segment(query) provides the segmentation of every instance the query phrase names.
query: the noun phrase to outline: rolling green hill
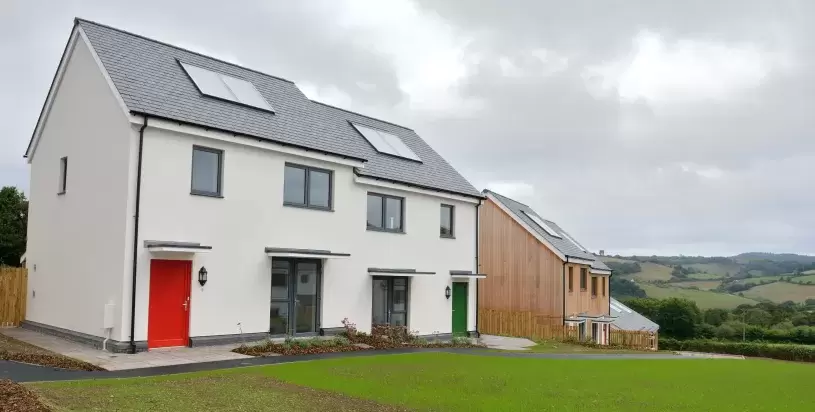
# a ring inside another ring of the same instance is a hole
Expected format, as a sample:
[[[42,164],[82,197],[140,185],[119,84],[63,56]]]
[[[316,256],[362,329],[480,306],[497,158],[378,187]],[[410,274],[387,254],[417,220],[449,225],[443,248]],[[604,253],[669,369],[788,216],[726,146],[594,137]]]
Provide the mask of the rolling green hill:
[[[754,304],[759,301],[771,301],[779,303],[790,300],[800,302],[815,298],[815,285],[807,285],[806,281],[815,283],[815,256],[787,254],[746,253],[731,257],[642,256],[607,256],[601,257],[621,279],[628,279],[644,290],[647,296],[656,298],[681,297],[694,300],[700,308],[733,308],[741,304]],[[790,281],[780,282],[781,276]]]

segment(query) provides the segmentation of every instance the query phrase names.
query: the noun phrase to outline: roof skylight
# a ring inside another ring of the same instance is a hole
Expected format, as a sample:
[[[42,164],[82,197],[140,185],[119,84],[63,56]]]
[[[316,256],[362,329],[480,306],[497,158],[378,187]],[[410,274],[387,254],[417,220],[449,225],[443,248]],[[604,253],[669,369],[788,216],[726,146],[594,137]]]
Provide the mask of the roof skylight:
[[[523,213],[531,219],[540,227],[547,233],[551,236],[558,238],[562,237],[550,226],[540,218],[534,214],[528,213],[525,210]]]
[[[235,102],[250,106],[264,110],[273,111],[270,105],[261,95],[252,83],[247,81],[184,63],[180,63],[192,80],[200,92],[205,95]]]
[[[378,152],[400,157],[421,162],[421,159],[398,137],[392,134],[380,130],[365,126],[355,123],[351,123],[357,130]]]

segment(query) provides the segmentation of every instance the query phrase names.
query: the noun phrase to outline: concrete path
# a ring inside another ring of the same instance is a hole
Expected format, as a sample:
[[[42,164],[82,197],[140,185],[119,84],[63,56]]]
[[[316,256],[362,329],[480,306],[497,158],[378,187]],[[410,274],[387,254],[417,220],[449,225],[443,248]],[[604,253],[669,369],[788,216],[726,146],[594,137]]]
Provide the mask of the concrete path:
[[[512,350],[516,350],[521,351],[526,350],[530,347],[536,345],[536,343],[528,339],[522,338],[509,337],[490,335],[481,335],[480,339],[481,343],[491,349]]]
[[[135,354],[121,354],[104,351],[85,345],[73,342],[57,337],[30,330],[19,328],[10,328],[8,329],[0,329],[0,333],[13,338],[51,351],[69,357],[87,362],[101,367],[111,371],[197,363],[252,358],[249,356],[235,353],[230,351],[239,345],[229,345],[159,349]]]

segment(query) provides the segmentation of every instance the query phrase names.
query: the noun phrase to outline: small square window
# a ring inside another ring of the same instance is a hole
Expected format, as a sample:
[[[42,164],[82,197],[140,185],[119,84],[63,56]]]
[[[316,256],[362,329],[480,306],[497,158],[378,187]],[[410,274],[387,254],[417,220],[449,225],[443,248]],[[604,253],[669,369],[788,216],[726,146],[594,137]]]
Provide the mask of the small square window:
[[[332,171],[293,164],[286,164],[284,172],[284,205],[304,207],[329,210],[331,208],[332,194]]]
[[[454,236],[454,206],[442,204],[440,208],[440,237],[453,238]]]
[[[403,213],[404,209],[404,198],[379,194],[369,193],[367,197],[367,228],[370,230],[376,230],[403,233],[404,219]]]
[[[218,197],[222,197],[223,151],[221,150],[197,146],[193,146],[192,163],[191,194]]]
[[[63,156],[60,160],[59,171],[59,177],[58,194],[65,194],[67,187],[67,172],[68,158]]]

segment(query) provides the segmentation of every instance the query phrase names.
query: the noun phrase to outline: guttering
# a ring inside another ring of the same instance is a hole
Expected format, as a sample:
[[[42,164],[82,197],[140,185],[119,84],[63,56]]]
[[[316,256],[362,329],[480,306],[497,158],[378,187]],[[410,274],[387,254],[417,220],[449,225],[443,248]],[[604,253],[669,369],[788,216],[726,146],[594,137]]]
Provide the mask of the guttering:
[[[131,313],[130,336],[130,341],[129,345],[130,353],[136,354],[135,335],[136,292],[137,282],[138,244],[139,230],[140,203],[141,181],[144,135],[144,131],[148,125],[148,117],[145,113],[142,126],[139,130],[139,142],[137,162],[137,175],[135,203],[134,222],[133,254],[132,271],[131,298]]]
[[[174,118],[137,111],[131,111],[132,114],[161,120],[190,126],[199,127],[207,130],[211,130],[232,135],[238,137],[242,137],[284,146],[291,147],[303,150],[341,158],[348,159],[365,163],[367,160],[360,157],[350,156],[296,144],[267,138],[259,136],[255,136],[220,128],[213,126],[209,126],[193,122],[181,120]]]
[[[481,200],[485,199],[485,196],[472,194],[437,188],[420,184],[411,183],[407,182],[383,177],[360,174],[358,170],[354,169],[355,175],[359,177],[381,181],[413,187],[426,190],[455,195]]]

